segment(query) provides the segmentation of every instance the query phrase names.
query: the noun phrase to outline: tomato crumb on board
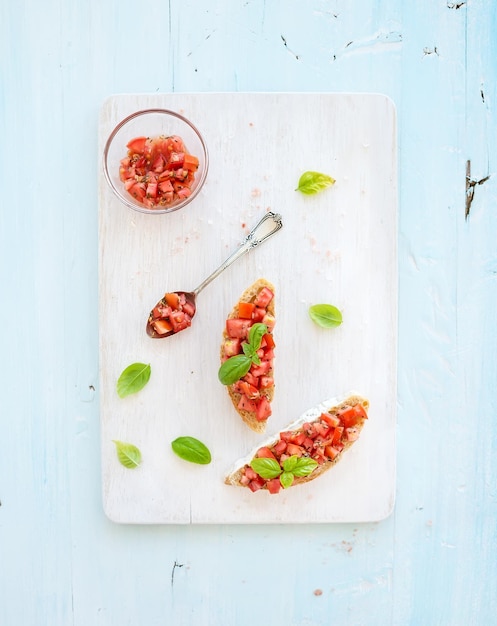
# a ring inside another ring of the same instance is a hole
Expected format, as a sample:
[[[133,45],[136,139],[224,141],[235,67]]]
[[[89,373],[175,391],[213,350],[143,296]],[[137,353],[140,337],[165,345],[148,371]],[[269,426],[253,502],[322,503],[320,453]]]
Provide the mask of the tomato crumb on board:
[[[120,179],[124,184],[125,190],[136,200],[149,209],[160,209],[169,207],[190,196],[192,191],[191,187],[195,179],[195,173],[200,165],[197,157],[189,153],[181,137],[175,136],[160,136],[152,138],[142,136],[134,138],[127,143],[127,156],[120,161],[119,173]]]
[[[256,454],[256,458],[271,458],[277,460],[282,469],[285,460],[292,456],[311,458],[318,463],[317,468],[327,462],[334,461],[342,452],[348,443],[355,441],[359,436],[358,422],[367,418],[366,409],[359,403],[352,406],[346,406],[335,412],[322,412],[317,420],[304,423],[299,429],[281,432],[278,440],[270,446],[261,447]],[[256,473],[250,465],[246,464],[242,471],[240,481],[241,485],[246,486],[253,492],[263,489],[272,494],[278,493],[282,486],[279,478],[266,479]]]

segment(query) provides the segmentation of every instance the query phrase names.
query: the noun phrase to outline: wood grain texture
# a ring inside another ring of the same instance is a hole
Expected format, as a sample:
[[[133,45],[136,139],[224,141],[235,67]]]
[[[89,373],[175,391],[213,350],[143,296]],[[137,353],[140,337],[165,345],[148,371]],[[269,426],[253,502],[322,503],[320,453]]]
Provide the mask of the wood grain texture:
[[[23,1],[0,4],[0,115],[2,194],[0,217],[0,343],[4,389],[0,411],[2,451],[0,466],[0,623],[13,626],[247,624],[262,622],[275,606],[280,623],[303,626],[346,625],[482,625],[493,623],[497,608],[496,518],[497,443],[495,433],[496,391],[496,143],[497,6],[491,0],[410,2],[367,0],[258,1],[157,3],[153,17],[130,0],[80,3]],[[400,185],[399,234],[399,354],[397,499],[394,515],[378,524],[251,526],[235,525],[144,527],[114,525],[105,518],[101,506],[97,302],[98,113],[105,98],[112,93],[172,92],[377,92],[391,96],[398,110]],[[466,164],[469,159],[474,180],[489,179],[477,187],[466,219]],[[23,157],[13,165],[13,146]]]

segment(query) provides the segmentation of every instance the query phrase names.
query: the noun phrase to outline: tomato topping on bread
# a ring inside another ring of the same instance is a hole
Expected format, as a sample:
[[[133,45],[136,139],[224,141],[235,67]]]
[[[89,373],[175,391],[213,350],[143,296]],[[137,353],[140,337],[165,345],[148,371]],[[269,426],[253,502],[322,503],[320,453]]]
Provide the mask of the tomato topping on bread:
[[[271,414],[271,403],[274,393],[274,374],[273,370],[275,345],[273,330],[275,325],[274,286],[262,277],[244,292],[226,320],[220,355],[222,364],[229,359],[237,357],[234,361],[241,361],[241,376],[227,384],[227,390],[234,406],[245,423],[253,430],[260,433],[265,431],[267,421]],[[255,346],[250,340],[256,341]]]
[[[315,479],[335,465],[342,457],[344,452],[357,440],[368,417],[369,401],[356,394],[350,394],[340,400],[329,400],[306,412],[283,431],[261,444],[246,457],[235,464],[234,468],[225,479],[225,484],[246,487],[253,491],[266,490],[275,495],[283,488],[305,483]]]

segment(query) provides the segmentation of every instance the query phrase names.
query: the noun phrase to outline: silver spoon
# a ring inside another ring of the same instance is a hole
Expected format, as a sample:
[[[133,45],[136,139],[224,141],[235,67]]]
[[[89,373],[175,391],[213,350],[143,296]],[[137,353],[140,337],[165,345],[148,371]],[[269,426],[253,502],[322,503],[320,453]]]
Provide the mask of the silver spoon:
[[[196,296],[223,271],[228,268],[231,264],[253,248],[260,244],[283,227],[281,214],[268,212],[250,232],[239,247],[208,277],[192,292],[180,291],[168,292],[164,295],[150,312],[146,326],[146,332],[152,338],[165,338],[189,327],[192,319],[196,312]]]

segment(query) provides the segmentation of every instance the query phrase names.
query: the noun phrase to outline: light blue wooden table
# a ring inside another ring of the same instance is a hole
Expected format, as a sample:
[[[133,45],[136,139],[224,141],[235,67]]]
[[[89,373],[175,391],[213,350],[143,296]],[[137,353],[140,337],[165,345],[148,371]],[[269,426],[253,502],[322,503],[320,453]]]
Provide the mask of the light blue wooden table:
[[[0,625],[9,626],[291,625],[296,626],[346,625],[483,626],[497,623],[497,329],[497,147],[497,4],[491,0],[421,0],[243,1],[95,2],[4,0],[0,6],[0,120],[2,192],[0,219],[0,341],[2,393],[0,408]],[[397,106],[399,150],[399,349],[397,497],[394,513],[381,523],[358,525],[208,526],[119,526],[105,519],[101,503],[98,366],[97,265],[97,118],[103,100],[112,93],[237,91],[378,92],[390,96]]]

